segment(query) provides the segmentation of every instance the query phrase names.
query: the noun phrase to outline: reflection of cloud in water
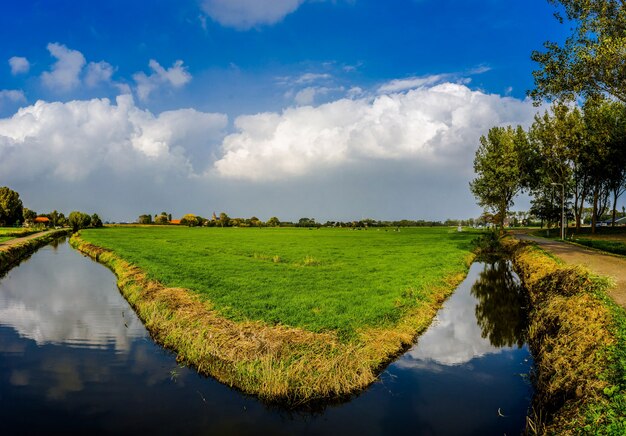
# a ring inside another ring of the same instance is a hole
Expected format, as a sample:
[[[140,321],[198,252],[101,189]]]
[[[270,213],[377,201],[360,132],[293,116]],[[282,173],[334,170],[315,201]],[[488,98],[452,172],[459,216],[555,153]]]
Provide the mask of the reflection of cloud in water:
[[[0,325],[12,327],[22,336],[36,341],[39,345],[47,343],[60,343],[81,347],[104,347],[113,346],[118,350],[128,350],[132,338],[145,336],[145,330],[141,323],[118,292],[112,274],[103,267],[81,256],[64,243],[57,250],[47,247],[38,252],[29,260],[13,270],[0,281]]]
[[[466,363],[475,358],[490,354],[497,354],[503,349],[492,346],[488,338],[483,338],[481,328],[477,323],[475,312],[477,302],[476,298],[471,295],[470,290],[483,268],[482,264],[474,262],[465,281],[458,287],[456,292],[446,301],[429,329],[418,339],[418,343],[395,364],[400,367],[415,368],[438,371],[438,365],[458,365]]]

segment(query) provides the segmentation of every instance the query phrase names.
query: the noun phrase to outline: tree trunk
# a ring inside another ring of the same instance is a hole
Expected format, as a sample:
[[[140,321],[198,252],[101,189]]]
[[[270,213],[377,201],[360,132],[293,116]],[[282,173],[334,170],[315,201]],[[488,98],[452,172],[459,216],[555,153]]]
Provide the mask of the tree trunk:
[[[593,235],[596,233],[597,214],[598,200],[598,188],[596,187],[594,188],[593,197],[592,219],[592,227],[591,231]]]
[[[614,191],[613,194],[613,201],[612,220],[612,225],[613,229],[615,227],[616,215],[616,209],[617,205],[616,205],[618,197],[617,195],[617,191]]]

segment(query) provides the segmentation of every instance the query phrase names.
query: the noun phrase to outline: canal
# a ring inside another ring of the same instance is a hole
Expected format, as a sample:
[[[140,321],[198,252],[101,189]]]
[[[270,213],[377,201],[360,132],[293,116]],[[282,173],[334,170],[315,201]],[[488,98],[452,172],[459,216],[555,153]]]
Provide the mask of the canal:
[[[445,303],[433,323],[416,344],[383,371],[378,382],[348,401],[298,411],[270,406],[198,374],[192,369],[178,366],[174,355],[154,343],[142,324],[117,289],[114,274],[61,242],[43,248],[0,279],[0,420],[3,434],[48,434],[52,433],[129,434],[134,433],[171,434],[335,434],[511,435],[522,433],[533,391],[529,379],[532,362],[525,338],[526,318],[524,293],[508,262],[473,263],[466,279]]]

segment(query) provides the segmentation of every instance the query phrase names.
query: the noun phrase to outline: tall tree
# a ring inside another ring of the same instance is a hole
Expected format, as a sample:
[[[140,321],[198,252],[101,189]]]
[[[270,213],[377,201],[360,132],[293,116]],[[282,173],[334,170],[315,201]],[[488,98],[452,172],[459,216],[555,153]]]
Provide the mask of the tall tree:
[[[526,154],[524,160],[526,173],[532,173],[533,177],[525,178],[526,184],[537,201],[537,206],[545,210],[551,209],[547,205],[548,198],[552,198],[553,184],[560,184],[564,185],[565,199],[560,199],[564,192],[558,188],[557,199],[559,204],[573,197],[573,205],[576,227],[580,227],[582,211],[587,197],[589,181],[584,150],[586,146],[586,133],[583,115],[578,108],[572,108],[563,104],[554,104],[550,111],[546,111],[543,115],[537,115],[534,122],[529,131],[530,152]]]
[[[522,177],[520,151],[527,146],[527,135],[521,127],[514,129],[510,126],[506,127],[495,127],[489,130],[488,135],[480,137],[480,145],[476,153],[474,161],[474,170],[477,176],[470,184],[470,189],[477,199],[480,206],[490,210],[495,214],[495,221],[502,233],[508,209],[513,205],[513,200],[522,187]]]
[[[586,155],[586,165],[589,176],[589,191],[592,203],[592,233],[595,233],[597,220],[606,212],[609,201],[610,177],[608,170],[610,166],[610,141],[615,128],[614,110],[611,104],[602,99],[596,98],[590,98],[585,102],[584,111],[585,128],[587,133],[587,146],[589,151]]]
[[[10,226],[20,221],[23,217],[23,205],[18,193],[7,187],[0,187],[0,225],[6,225]]]
[[[70,225],[73,229],[74,233],[80,229],[86,228],[90,225],[91,221],[91,216],[85,213],[78,211],[74,211],[69,214],[68,220]]]
[[[577,96],[587,97],[608,94],[626,103],[626,2],[622,0],[547,0],[564,11],[564,15],[554,14],[562,24],[571,25],[572,32],[563,45],[550,41],[544,42],[545,51],[534,51],[530,57],[540,65],[540,69],[533,72],[535,88],[529,93],[537,103],[544,99],[572,99]]]

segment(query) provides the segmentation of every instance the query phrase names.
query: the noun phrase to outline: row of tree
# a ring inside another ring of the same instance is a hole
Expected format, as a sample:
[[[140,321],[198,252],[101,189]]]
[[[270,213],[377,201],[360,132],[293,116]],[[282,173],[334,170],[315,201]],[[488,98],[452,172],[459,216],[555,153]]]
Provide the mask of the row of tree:
[[[543,219],[554,222],[559,214],[561,201],[566,204],[579,229],[585,208],[590,206],[593,232],[599,217],[611,209],[614,223],[617,212],[617,201],[626,189],[626,52],[626,3],[621,0],[548,0],[553,4],[561,6],[564,16],[556,14],[556,18],[570,27],[572,33],[563,44],[548,41],[544,45],[545,51],[534,51],[530,57],[541,67],[533,73],[536,88],[528,93],[538,105],[546,100],[555,102],[550,111],[538,116],[530,129],[493,127],[482,139],[473,164],[477,177],[469,184],[480,205],[493,212],[498,225],[503,226],[506,214],[518,192],[527,190],[533,198],[532,212]]]
[[[599,218],[610,210],[615,221],[618,201],[626,189],[626,105],[620,102],[595,98],[586,100],[582,107],[558,103],[542,115],[537,115],[533,124],[527,131],[520,127],[493,127],[480,141],[473,166],[478,177],[471,182],[470,187],[480,205],[492,211],[497,223],[502,226],[508,210],[513,204],[515,196],[521,191],[528,192],[532,198],[531,213],[543,220],[559,222],[562,201],[572,213],[578,230],[581,225],[583,212],[588,204],[591,208],[592,228]]]
[[[72,227],[74,231],[82,228],[93,227],[102,227],[103,223],[99,216],[95,213],[91,215],[78,211],[72,211],[67,218],[63,213],[56,210],[45,214],[39,214],[33,210],[23,206],[22,200],[17,192],[7,187],[0,187],[0,226],[15,226],[24,225],[31,226],[35,224],[37,218],[48,218],[47,225],[54,227]]]
[[[184,215],[180,220],[172,220],[172,215],[162,211],[161,215],[156,215],[146,214],[138,216],[137,223],[144,224],[179,224],[193,227],[197,226],[214,227],[304,227],[308,228],[331,227],[363,228],[374,227],[411,227],[472,225],[485,222],[479,219],[455,220],[450,219],[443,221],[421,220],[404,220],[386,221],[370,219],[365,219],[350,221],[328,221],[321,223],[314,218],[304,217],[295,222],[289,221],[282,221],[275,216],[270,218],[265,222],[254,216],[250,218],[231,218],[224,211],[217,216],[215,212],[211,218],[205,218],[199,215],[189,214]]]

